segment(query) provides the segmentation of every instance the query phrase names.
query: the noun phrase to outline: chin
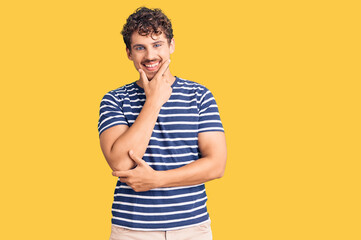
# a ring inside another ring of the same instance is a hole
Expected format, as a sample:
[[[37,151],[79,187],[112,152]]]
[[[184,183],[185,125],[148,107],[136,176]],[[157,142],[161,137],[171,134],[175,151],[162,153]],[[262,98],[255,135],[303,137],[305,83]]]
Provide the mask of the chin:
[[[149,76],[148,74],[147,77],[149,81],[153,79],[155,75],[155,74]]]

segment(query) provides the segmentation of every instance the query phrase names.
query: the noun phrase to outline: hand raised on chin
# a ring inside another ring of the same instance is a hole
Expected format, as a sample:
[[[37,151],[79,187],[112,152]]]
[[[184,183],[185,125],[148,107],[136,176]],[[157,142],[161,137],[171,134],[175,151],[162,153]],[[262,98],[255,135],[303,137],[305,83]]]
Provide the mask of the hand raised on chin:
[[[170,83],[165,75],[170,63],[170,59],[166,61],[165,61],[151,81],[149,81],[145,73],[141,68],[139,69],[140,77],[140,81],[144,89],[146,97],[146,101],[148,101],[153,105],[158,108],[161,108],[163,104],[167,102],[170,97],[172,92],[171,83]]]

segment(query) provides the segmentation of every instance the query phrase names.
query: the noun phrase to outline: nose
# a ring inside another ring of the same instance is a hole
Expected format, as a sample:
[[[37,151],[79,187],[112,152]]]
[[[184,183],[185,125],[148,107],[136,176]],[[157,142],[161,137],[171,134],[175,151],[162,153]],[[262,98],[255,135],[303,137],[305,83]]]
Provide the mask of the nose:
[[[156,50],[152,49],[153,48],[148,48],[150,49],[147,49],[146,55],[146,59],[148,60],[152,60],[156,59],[157,55],[157,54]]]

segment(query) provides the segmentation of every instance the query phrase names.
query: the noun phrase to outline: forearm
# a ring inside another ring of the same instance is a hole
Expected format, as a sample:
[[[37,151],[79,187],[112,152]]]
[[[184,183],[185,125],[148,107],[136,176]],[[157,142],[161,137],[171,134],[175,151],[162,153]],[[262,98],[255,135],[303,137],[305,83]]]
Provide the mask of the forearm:
[[[156,107],[156,105],[149,101],[146,101],[141,111],[133,124],[125,133],[118,137],[112,146],[110,150],[111,159],[111,163],[108,162],[113,170],[127,170],[133,168],[135,164],[133,160],[129,157],[128,153],[131,148],[137,156],[143,156],[148,146],[160,109],[160,107]]]
[[[226,156],[218,156],[217,160],[216,158],[207,157],[201,158],[189,164],[179,168],[165,171],[157,171],[157,177],[158,187],[167,187],[186,186],[199,184],[204,183],[208,181],[222,177],[224,173],[226,160]]]

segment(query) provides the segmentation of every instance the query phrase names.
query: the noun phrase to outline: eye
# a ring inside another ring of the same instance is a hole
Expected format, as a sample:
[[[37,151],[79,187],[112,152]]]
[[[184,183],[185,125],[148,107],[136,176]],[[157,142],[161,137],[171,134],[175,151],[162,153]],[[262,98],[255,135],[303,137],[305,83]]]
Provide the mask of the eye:
[[[154,47],[159,47],[163,45],[160,44],[155,44]]]
[[[145,48],[142,46],[139,46],[135,47],[135,50],[140,51],[138,50],[143,50]]]

